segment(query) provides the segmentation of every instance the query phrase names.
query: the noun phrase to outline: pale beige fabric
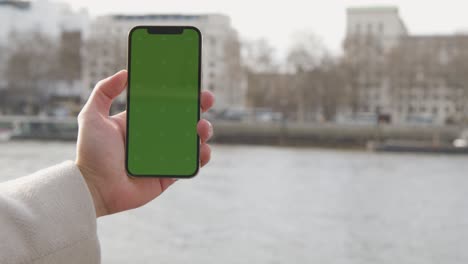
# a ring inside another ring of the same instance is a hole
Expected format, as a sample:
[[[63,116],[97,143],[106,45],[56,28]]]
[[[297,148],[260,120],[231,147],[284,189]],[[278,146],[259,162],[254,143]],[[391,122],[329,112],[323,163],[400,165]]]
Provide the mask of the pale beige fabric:
[[[61,164],[42,170],[31,175],[7,182],[0,183],[0,263],[4,264],[15,263],[86,263],[91,264],[100,263],[100,252],[96,229],[96,217],[91,195],[79,170],[70,160]]]

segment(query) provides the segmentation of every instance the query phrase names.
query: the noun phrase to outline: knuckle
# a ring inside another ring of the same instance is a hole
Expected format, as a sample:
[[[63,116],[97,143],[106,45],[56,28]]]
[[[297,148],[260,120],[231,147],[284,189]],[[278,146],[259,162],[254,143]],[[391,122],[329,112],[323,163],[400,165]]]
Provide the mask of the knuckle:
[[[102,87],[103,80],[99,80],[96,84],[94,88],[94,89],[98,89],[101,85]]]
[[[86,113],[84,109],[82,109],[78,115],[77,118],[78,123],[80,123],[84,122],[84,121],[86,117]]]

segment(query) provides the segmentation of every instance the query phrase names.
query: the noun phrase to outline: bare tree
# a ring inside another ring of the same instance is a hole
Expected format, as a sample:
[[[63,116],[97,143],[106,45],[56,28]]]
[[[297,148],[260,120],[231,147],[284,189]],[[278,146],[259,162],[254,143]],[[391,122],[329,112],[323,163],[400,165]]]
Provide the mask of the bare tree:
[[[322,45],[319,39],[309,32],[297,37],[288,55],[287,60],[284,65],[271,66],[273,59],[268,43],[264,42],[251,49],[261,51],[250,60],[248,71],[249,89],[248,97],[250,107],[256,107],[269,108],[283,113],[286,118],[303,122],[316,120],[320,118],[329,121],[333,120],[342,103],[343,73],[337,60],[327,55],[327,51]],[[281,72],[280,69],[286,69],[290,70]]]
[[[17,108],[13,111],[29,114],[36,114],[42,110],[47,97],[48,89],[55,75],[54,68],[57,64],[57,46],[49,37],[39,32],[29,32],[20,34],[16,33],[11,34],[10,39],[8,65],[6,70],[7,90],[10,106]]]
[[[319,109],[319,106],[315,96],[311,96],[311,94],[316,94],[321,88],[317,83],[320,73],[317,69],[320,65],[326,51],[322,43],[314,34],[306,32],[296,33],[295,40],[287,56],[287,65],[293,72],[296,75],[291,84],[294,88],[294,92],[297,109],[297,121],[302,122],[313,119]]]
[[[316,81],[318,88],[318,93],[315,95],[311,94],[307,96],[310,98],[315,97],[319,98],[317,103],[320,107],[320,111],[323,119],[328,122],[334,120],[339,110],[341,110],[346,99],[345,88],[345,81],[343,72],[337,60],[331,57],[327,57],[322,60],[322,64],[315,71],[316,76]]]
[[[273,54],[274,56],[274,48],[264,39],[259,40],[251,41],[247,41],[242,44],[241,52],[242,56],[242,66],[247,78],[247,104],[250,108],[265,107],[272,107],[271,100],[268,98],[276,96],[276,92],[278,84],[270,81],[277,76],[278,65],[274,61]]]
[[[275,51],[273,47],[269,44],[267,40],[263,39],[257,40],[244,42],[242,46],[242,60],[245,68],[250,72],[275,72],[278,70],[278,66],[274,58]]]
[[[326,56],[327,52],[322,42],[315,34],[308,32],[296,32],[293,37],[294,41],[288,53],[287,58],[287,63],[290,68],[295,72],[301,72],[310,71],[314,69],[320,65],[323,58]]]
[[[351,113],[355,114],[359,111],[367,108],[368,103],[363,96],[365,89],[371,85],[381,85],[382,79],[376,73],[383,71],[382,66],[385,60],[385,56],[382,44],[375,36],[369,35],[348,35],[343,43],[344,53],[341,59],[340,66],[345,82],[344,95],[348,107],[351,111]]]
[[[57,75],[57,79],[59,79],[71,82],[72,81],[80,79],[82,75],[82,60],[81,55],[82,39],[82,35],[80,31],[72,31],[68,32],[62,32],[60,42],[58,49],[58,54],[59,58],[58,63],[58,67],[56,70]]]
[[[268,108],[282,113],[287,117],[292,118],[296,116],[291,113],[295,113],[296,107],[296,103],[295,98],[292,97],[291,85],[290,84],[293,79],[292,74],[272,72],[274,73],[249,73],[248,78],[249,82],[248,99],[248,105],[252,108]]]

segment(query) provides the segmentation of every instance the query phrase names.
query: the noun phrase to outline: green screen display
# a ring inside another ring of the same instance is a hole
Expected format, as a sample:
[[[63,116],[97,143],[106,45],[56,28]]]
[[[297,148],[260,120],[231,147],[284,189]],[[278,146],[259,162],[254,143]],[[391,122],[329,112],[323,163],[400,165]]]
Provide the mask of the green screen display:
[[[129,56],[128,67],[129,75],[127,104],[127,170],[130,175],[143,176],[191,177],[197,173],[199,164],[199,140],[196,129],[200,114],[199,98],[200,86],[201,35],[198,29],[191,27],[152,27],[140,26],[131,30],[129,36]]]

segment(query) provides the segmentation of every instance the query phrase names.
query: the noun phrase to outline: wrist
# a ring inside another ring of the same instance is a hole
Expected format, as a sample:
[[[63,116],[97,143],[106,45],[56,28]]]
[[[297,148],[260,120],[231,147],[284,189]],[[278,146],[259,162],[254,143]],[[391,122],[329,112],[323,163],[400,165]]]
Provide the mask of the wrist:
[[[93,180],[96,177],[94,173],[89,169],[84,166],[80,165],[79,162],[75,161],[75,165],[77,166],[81,173],[87,185],[89,191],[92,197],[92,198],[94,205],[96,216],[97,217],[99,217],[104,216],[108,214],[107,211],[104,201],[100,192]]]

